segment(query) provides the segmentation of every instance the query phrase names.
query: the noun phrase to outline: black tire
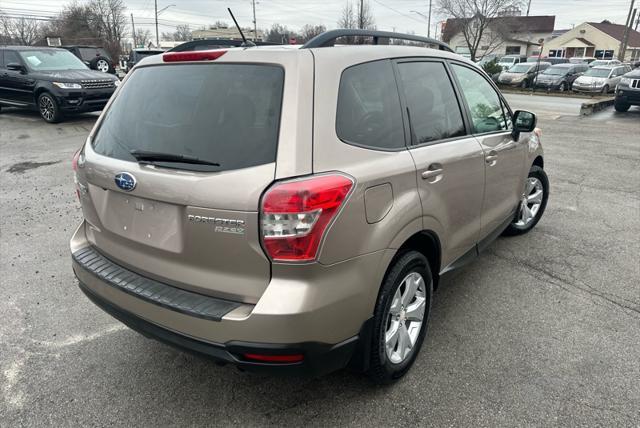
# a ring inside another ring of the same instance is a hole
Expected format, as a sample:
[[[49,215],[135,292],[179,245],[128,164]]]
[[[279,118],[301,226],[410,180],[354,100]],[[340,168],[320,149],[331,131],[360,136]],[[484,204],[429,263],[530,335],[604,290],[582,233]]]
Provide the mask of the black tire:
[[[38,100],[38,110],[41,116],[46,122],[51,123],[58,123],[62,118],[62,114],[60,110],[59,106],[55,98],[51,94],[44,92],[39,95]]]
[[[371,364],[367,374],[376,384],[388,384],[396,381],[406,374],[416,359],[426,334],[431,308],[433,289],[433,281],[428,261],[424,255],[416,251],[409,251],[397,257],[390,268],[382,284],[380,292],[374,313],[372,341],[370,360]],[[403,280],[412,273],[421,275],[424,282],[424,313],[421,327],[415,342],[409,352],[401,362],[395,363],[388,359],[385,342],[385,334],[391,321],[390,314],[391,306],[396,292],[403,284]]]
[[[606,95],[607,94],[608,94],[610,90],[609,85],[605,85],[602,90],[602,94]]]
[[[561,83],[558,88],[558,89],[560,92],[564,92],[567,91],[568,87],[566,83],[567,82],[561,82]]]
[[[615,102],[614,105],[615,110],[619,112],[627,112],[630,108],[630,104],[622,102]]]
[[[528,83],[527,80],[523,80],[521,84],[520,83],[520,88],[525,89],[528,87]]]
[[[541,218],[545,211],[549,195],[549,181],[545,171],[536,165],[532,166],[528,175],[528,178],[536,178],[541,184],[543,192],[541,203],[534,217],[530,221],[525,224],[519,224],[520,216],[522,210],[521,206],[522,200],[519,204],[513,220],[505,230],[502,235],[511,236],[525,234],[535,227]]]

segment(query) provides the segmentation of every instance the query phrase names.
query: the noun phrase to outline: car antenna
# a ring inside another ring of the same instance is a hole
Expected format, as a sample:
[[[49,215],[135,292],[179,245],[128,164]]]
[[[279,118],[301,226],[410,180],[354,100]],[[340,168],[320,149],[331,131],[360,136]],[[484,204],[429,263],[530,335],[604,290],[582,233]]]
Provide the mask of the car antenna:
[[[235,25],[239,32],[243,40],[241,47],[254,47],[257,45],[251,41],[248,41],[244,35],[240,27],[237,22],[235,17],[232,12],[230,8],[227,8],[230,15],[233,20]]]

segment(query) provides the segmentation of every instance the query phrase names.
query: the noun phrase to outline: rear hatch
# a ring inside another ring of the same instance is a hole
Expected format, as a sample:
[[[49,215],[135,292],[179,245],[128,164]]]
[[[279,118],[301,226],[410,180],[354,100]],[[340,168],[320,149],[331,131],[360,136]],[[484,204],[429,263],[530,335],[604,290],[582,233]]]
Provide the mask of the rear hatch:
[[[284,84],[284,68],[271,64],[205,63],[162,64],[138,68],[131,74],[102,118],[84,150],[84,163],[78,170],[83,211],[87,224],[87,235],[90,242],[107,257],[136,272],[179,287],[214,296],[252,303],[257,301],[270,280],[270,264],[260,245],[258,213],[261,194],[274,179]]]

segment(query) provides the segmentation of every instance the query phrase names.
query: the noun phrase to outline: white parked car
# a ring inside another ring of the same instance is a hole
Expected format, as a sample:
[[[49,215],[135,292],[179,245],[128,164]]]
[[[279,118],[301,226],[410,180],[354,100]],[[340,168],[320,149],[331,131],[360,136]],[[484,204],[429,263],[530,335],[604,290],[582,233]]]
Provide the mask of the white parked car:
[[[628,66],[624,66],[592,67],[581,76],[574,81],[572,88],[574,92],[599,93],[606,94],[614,90],[616,86],[619,82],[622,76],[630,70]]]

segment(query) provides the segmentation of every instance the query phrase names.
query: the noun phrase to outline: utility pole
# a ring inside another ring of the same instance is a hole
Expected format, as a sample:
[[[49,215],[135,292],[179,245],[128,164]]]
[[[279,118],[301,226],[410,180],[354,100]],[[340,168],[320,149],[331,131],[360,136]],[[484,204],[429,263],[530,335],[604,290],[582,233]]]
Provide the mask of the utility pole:
[[[256,17],[255,0],[252,0],[253,15],[254,31],[254,42],[257,41],[257,24]]]
[[[158,21],[158,15],[157,4],[157,0],[154,0],[155,14],[155,22],[156,42],[156,48],[160,47],[159,46],[159,40]]]
[[[531,0],[528,0],[528,4],[526,14],[526,16],[529,16],[530,12]]]
[[[429,0],[429,4],[428,21],[428,32],[427,37],[430,38],[431,21],[432,9],[432,0]]]
[[[364,4],[364,0],[360,0],[359,20],[359,29],[364,29],[364,9],[363,11]]]
[[[134,44],[133,48],[136,48],[137,46],[137,41],[135,29],[134,18],[132,12],[131,14],[131,22],[132,28],[133,46]]]
[[[633,19],[632,16],[635,0],[631,0],[631,4],[629,10],[625,26],[623,37],[620,44],[618,56],[618,60],[623,62],[624,60],[628,38],[629,30],[631,27]]]

